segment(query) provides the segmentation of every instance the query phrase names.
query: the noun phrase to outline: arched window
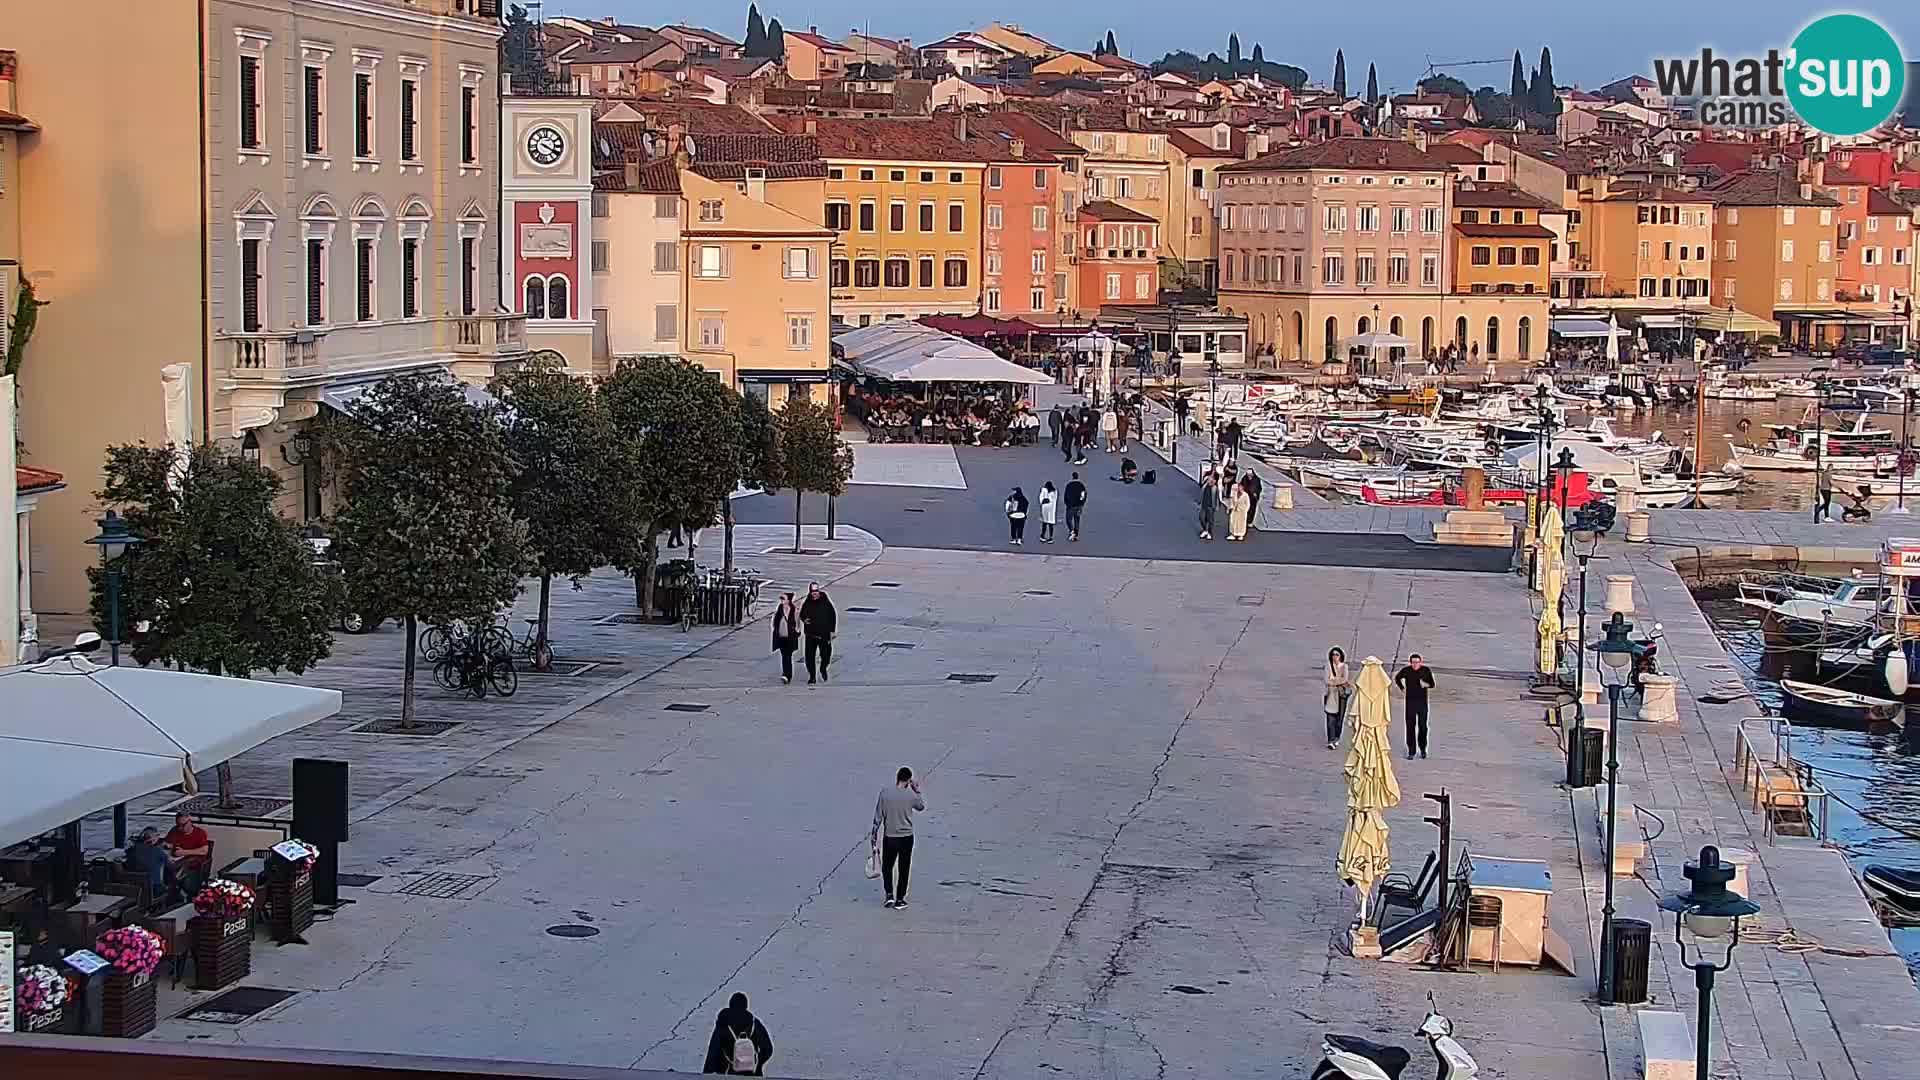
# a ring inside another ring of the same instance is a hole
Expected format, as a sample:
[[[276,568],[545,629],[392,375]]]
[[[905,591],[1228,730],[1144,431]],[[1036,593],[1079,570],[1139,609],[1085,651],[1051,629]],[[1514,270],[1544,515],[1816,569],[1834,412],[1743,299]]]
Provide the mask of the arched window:
[[[1337,338],[1338,339],[1337,321],[1335,317],[1329,316],[1325,321],[1324,329],[1325,333],[1325,359],[1329,362],[1334,362],[1339,359]]]
[[[563,320],[570,318],[569,297],[569,282],[565,276],[556,274],[549,277],[547,284],[547,315],[548,319]]]
[[[1463,315],[1456,318],[1455,335],[1455,345],[1458,351],[1465,353],[1468,349],[1468,318]]]
[[[1397,336],[1402,335],[1403,325],[1403,319],[1397,315],[1389,318],[1388,328],[1390,333]],[[1395,346],[1390,351],[1390,357],[1396,364],[1405,358],[1406,352],[1405,347]]]
[[[1293,337],[1293,352],[1291,358],[1304,360],[1305,356],[1304,343],[1304,320],[1302,314],[1297,311],[1292,315]]]
[[[1520,359],[1525,360],[1530,359],[1531,341],[1531,322],[1529,317],[1521,317],[1518,322],[1517,335],[1517,344]]]
[[[538,276],[529,276],[525,284],[525,296],[524,313],[528,319],[546,319],[546,298],[547,294],[545,279]]]
[[[1357,334],[1363,335],[1369,333],[1372,328],[1370,318],[1366,316],[1361,316],[1357,322]]]
[[[1422,319],[1421,347],[1423,356],[1430,355],[1434,350],[1434,332],[1435,328],[1434,319],[1430,316]]]
[[[544,276],[535,274],[527,277],[524,287],[524,314],[530,320],[564,320],[570,318],[569,297],[569,281],[566,276],[559,274]]]
[[[1497,317],[1489,317],[1487,322],[1485,352],[1486,358],[1491,361],[1499,356],[1499,321]]]

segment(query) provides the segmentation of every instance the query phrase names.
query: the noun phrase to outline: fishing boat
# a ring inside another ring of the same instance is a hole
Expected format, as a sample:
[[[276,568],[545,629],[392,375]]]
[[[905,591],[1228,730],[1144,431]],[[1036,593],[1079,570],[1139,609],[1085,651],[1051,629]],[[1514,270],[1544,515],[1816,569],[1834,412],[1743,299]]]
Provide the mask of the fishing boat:
[[[1787,583],[1741,580],[1735,602],[1764,614],[1763,627],[1770,646],[1812,646],[1824,648],[1859,642],[1870,635],[1885,592],[1877,580],[1803,578]]]
[[[1890,866],[1883,864],[1868,864],[1861,871],[1863,882],[1871,892],[1908,914],[1920,916],[1920,870]]]
[[[1903,702],[1869,696],[1839,689],[1791,680],[1781,680],[1779,684],[1783,693],[1783,711],[1792,719],[1819,724],[1854,727],[1864,727],[1870,724],[1895,722],[1903,717],[1905,707]]]

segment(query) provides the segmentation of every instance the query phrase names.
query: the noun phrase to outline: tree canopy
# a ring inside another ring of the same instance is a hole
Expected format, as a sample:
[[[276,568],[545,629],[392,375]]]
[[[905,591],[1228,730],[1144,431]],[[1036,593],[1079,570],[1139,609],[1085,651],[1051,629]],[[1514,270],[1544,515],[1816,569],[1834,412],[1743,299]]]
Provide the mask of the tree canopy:
[[[784,60],[785,54],[784,30],[777,17],[770,20],[767,25],[767,33],[763,56],[777,60]]]
[[[1334,93],[1344,98],[1346,94],[1346,72],[1343,50],[1337,50],[1332,83]]]
[[[1173,72],[1204,82],[1216,79],[1229,80],[1234,78],[1257,76],[1264,81],[1280,84],[1297,90],[1308,82],[1308,74],[1298,67],[1266,61],[1263,57],[1260,47],[1256,45],[1252,57],[1236,65],[1227,63],[1215,53],[1203,58],[1189,51],[1171,51],[1150,66],[1154,74]]]
[[[1366,99],[1369,104],[1376,104],[1380,100],[1375,65],[1370,62],[1368,69]]]
[[[302,672],[331,653],[330,629],[341,601],[338,579],[318,570],[296,527],[274,511],[283,484],[275,474],[258,464],[203,444],[178,453],[171,447],[124,445],[108,449],[100,501],[119,510],[129,529],[143,542],[120,557],[120,633],[141,622],[147,627],[130,642],[136,662],[179,665],[243,678],[258,670]],[[95,623],[108,633],[106,574],[98,566],[89,570]]]
[[[804,492],[811,491],[834,496],[843,495],[853,470],[853,453],[836,429],[831,409],[802,397],[790,396],[775,418],[784,483],[795,491],[795,551],[801,548],[801,500]]]
[[[755,4],[750,3],[749,7],[743,44],[743,52],[746,56],[757,57],[766,56],[767,29]]]
[[[1437,74],[1423,79],[1417,85],[1418,90],[1429,95],[1446,95],[1462,97],[1471,97],[1475,94],[1468,85],[1454,76],[1442,74]]]

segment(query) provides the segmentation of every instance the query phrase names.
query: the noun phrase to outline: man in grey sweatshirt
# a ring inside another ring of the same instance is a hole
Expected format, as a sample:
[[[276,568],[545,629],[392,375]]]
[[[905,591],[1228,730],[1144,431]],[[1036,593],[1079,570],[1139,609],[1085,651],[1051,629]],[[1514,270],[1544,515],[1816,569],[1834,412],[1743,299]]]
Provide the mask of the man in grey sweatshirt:
[[[895,785],[880,792],[876,807],[871,838],[877,838],[881,848],[882,881],[888,895],[884,906],[890,909],[906,907],[914,837],[911,813],[927,809],[920,787],[910,768],[903,766],[897,772]],[[896,862],[898,867],[897,888],[895,876]]]

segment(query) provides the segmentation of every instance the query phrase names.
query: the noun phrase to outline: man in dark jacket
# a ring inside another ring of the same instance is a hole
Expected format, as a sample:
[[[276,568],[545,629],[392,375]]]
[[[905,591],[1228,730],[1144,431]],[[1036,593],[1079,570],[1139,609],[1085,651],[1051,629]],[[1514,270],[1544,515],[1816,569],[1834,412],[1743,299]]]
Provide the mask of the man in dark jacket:
[[[773,1043],[763,1023],[749,1011],[746,994],[736,993],[731,996],[729,1006],[717,1014],[715,1029],[711,1037],[703,1069],[704,1074],[743,1075],[764,1075],[764,1070],[774,1051]],[[736,1068],[736,1042],[749,1040],[754,1049],[752,1069]]]
[[[814,684],[817,679],[827,680],[832,656],[832,639],[837,627],[837,611],[817,581],[810,584],[807,598],[800,607],[800,620],[805,634],[805,661],[809,675],[808,684]]]
[[[1241,482],[1250,499],[1250,508],[1247,520],[1247,526],[1249,530],[1254,529],[1260,504],[1263,487],[1262,481],[1253,470],[1249,469],[1244,472]]]
[[[1087,499],[1087,489],[1077,471],[1072,473],[1072,478],[1064,490],[1064,500],[1066,512],[1066,521],[1070,542],[1078,542],[1083,509]]]
[[[1062,431],[1063,413],[1060,406],[1056,403],[1048,413],[1048,422],[1052,447],[1058,450]]]
[[[1407,758],[1412,759],[1417,751],[1421,758],[1427,757],[1429,692],[1436,685],[1432,670],[1425,666],[1421,656],[1416,653],[1410,655],[1407,664],[1396,674],[1394,682],[1405,694]]]

